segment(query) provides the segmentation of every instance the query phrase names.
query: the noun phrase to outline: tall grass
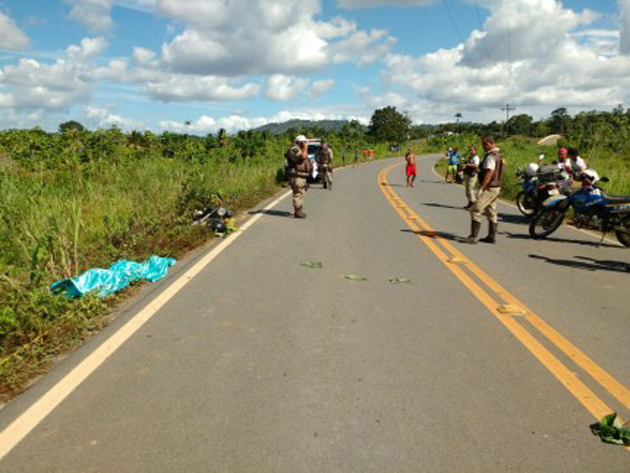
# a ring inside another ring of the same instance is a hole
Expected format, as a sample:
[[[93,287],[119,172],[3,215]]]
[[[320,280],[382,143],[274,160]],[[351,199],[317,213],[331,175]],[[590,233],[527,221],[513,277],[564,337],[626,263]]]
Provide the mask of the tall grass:
[[[100,130],[91,134],[51,135],[36,131],[0,132],[0,401],[20,389],[26,379],[46,368],[51,355],[75,346],[88,333],[101,327],[106,321],[107,309],[123,295],[113,296],[104,301],[92,296],[73,301],[48,293],[49,284],[59,279],[75,276],[92,267],[107,267],[118,259],[142,260],[153,254],[177,257],[213,237],[208,229],[191,225],[193,211],[209,203],[213,193],[220,193],[234,211],[249,208],[278,189],[277,177],[283,166],[286,139],[271,137],[263,142],[254,157],[243,158],[240,150],[231,143],[221,147],[208,148],[203,141],[176,135],[157,137],[153,135],[135,135],[136,141],[115,130]],[[392,156],[384,143],[374,146],[376,159]],[[341,165],[342,147],[333,141],[336,165]],[[352,164],[354,151],[347,148],[346,164]]]
[[[55,280],[75,276],[91,267],[107,267],[117,259],[141,260],[153,254],[177,257],[211,237],[210,230],[190,225],[193,210],[209,203],[213,193],[220,192],[235,210],[248,208],[277,189],[276,175],[283,162],[282,154],[270,154],[259,159],[229,161],[225,159],[190,160],[170,159],[158,156],[112,162],[82,163],[75,161],[50,168],[19,164],[5,156],[0,159],[0,379],[0,397],[20,387],[25,377],[45,364],[46,355],[55,346],[69,347],[83,333],[99,326],[107,304],[93,298],[71,301],[49,294],[47,288]]]

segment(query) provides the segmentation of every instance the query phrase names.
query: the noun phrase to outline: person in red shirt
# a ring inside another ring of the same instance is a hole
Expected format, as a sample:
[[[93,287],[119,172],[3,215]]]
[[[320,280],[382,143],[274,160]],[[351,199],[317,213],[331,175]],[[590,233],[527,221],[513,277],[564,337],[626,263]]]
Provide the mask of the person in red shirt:
[[[369,160],[371,161],[373,160],[374,152],[374,151],[371,147],[369,150]]]
[[[405,157],[406,161],[406,169],[407,187],[414,187],[413,183],[415,182],[417,172],[416,167],[416,157],[411,148],[409,148],[407,152]]]
[[[365,163],[367,160],[367,156],[368,152],[367,149],[363,149],[363,158]]]

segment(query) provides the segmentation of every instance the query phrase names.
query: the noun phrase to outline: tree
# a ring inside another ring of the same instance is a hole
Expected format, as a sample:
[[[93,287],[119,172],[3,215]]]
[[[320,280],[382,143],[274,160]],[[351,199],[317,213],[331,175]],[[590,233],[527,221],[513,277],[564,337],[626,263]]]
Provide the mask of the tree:
[[[63,133],[67,133],[71,131],[82,132],[86,129],[85,128],[80,122],[74,120],[70,120],[59,125],[59,132],[63,134]]]
[[[371,119],[368,131],[369,135],[376,141],[386,141],[401,142],[406,139],[406,133],[410,124],[410,120],[402,114],[396,110],[396,107],[389,106],[382,109],[376,109]]]
[[[220,128],[217,135],[217,140],[219,144],[219,147],[224,147],[227,145],[229,137],[228,136],[227,132],[224,128]]]
[[[509,130],[511,134],[524,135],[531,135],[533,128],[533,118],[529,115],[523,114],[511,116],[506,125],[506,130]]]
[[[563,134],[566,132],[567,124],[570,119],[569,115],[566,108],[563,107],[556,109],[551,113],[550,126],[552,133]]]

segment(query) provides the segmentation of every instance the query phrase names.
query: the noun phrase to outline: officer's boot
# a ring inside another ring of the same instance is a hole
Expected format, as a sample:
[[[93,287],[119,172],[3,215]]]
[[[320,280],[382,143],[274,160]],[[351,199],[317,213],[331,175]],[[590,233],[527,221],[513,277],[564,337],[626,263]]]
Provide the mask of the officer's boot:
[[[306,214],[302,211],[302,207],[296,207],[295,210],[294,217],[297,218],[302,219],[306,218]]]
[[[496,241],[496,236],[498,225],[498,223],[494,222],[489,222],[489,225],[488,236],[479,240],[481,242],[494,244]]]
[[[466,238],[464,242],[466,243],[473,244],[477,244],[478,236],[481,225],[481,222],[475,221],[473,220],[471,223],[471,234]]]

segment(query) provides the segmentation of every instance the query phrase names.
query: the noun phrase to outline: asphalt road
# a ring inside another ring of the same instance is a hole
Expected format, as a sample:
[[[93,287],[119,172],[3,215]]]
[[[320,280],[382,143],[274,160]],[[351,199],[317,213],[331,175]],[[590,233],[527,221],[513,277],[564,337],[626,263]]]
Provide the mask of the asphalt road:
[[[444,184],[432,172],[432,158],[420,160],[417,187],[404,188],[403,168],[390,160],[337,171],[332,193],[313,186],[305,198],[306,221],[292,219],[290,197],[281,201],[192,279],[72,392],[0,461],[1,472],[78,471],[329,472],[508,471],[630,471],[630,450],[601,443],[588,427],[608,408],[630,419],[630,314],[628,298],[630,251],[608,242],[599,248],[595,237],[564,227],[548,241],[532,241],[516,209],[502,204],[498,245],[465,245],[457,240],[469,233],[469,215],[460,208],[465,202],[462,187]],[[155,284],[114,323],[0,412],[0,429],[7,429],[28,408],[185,271],[194,261],[180,264],[175,275]],[[299,264],[304,260],[322,261],[322,269],[311,269]],[[367,281],[349,281],[344,275],[363,275]],[[390,278],[409,278],[411,283],[391,284]],[[501,314],[497,306],[512,306]]]

